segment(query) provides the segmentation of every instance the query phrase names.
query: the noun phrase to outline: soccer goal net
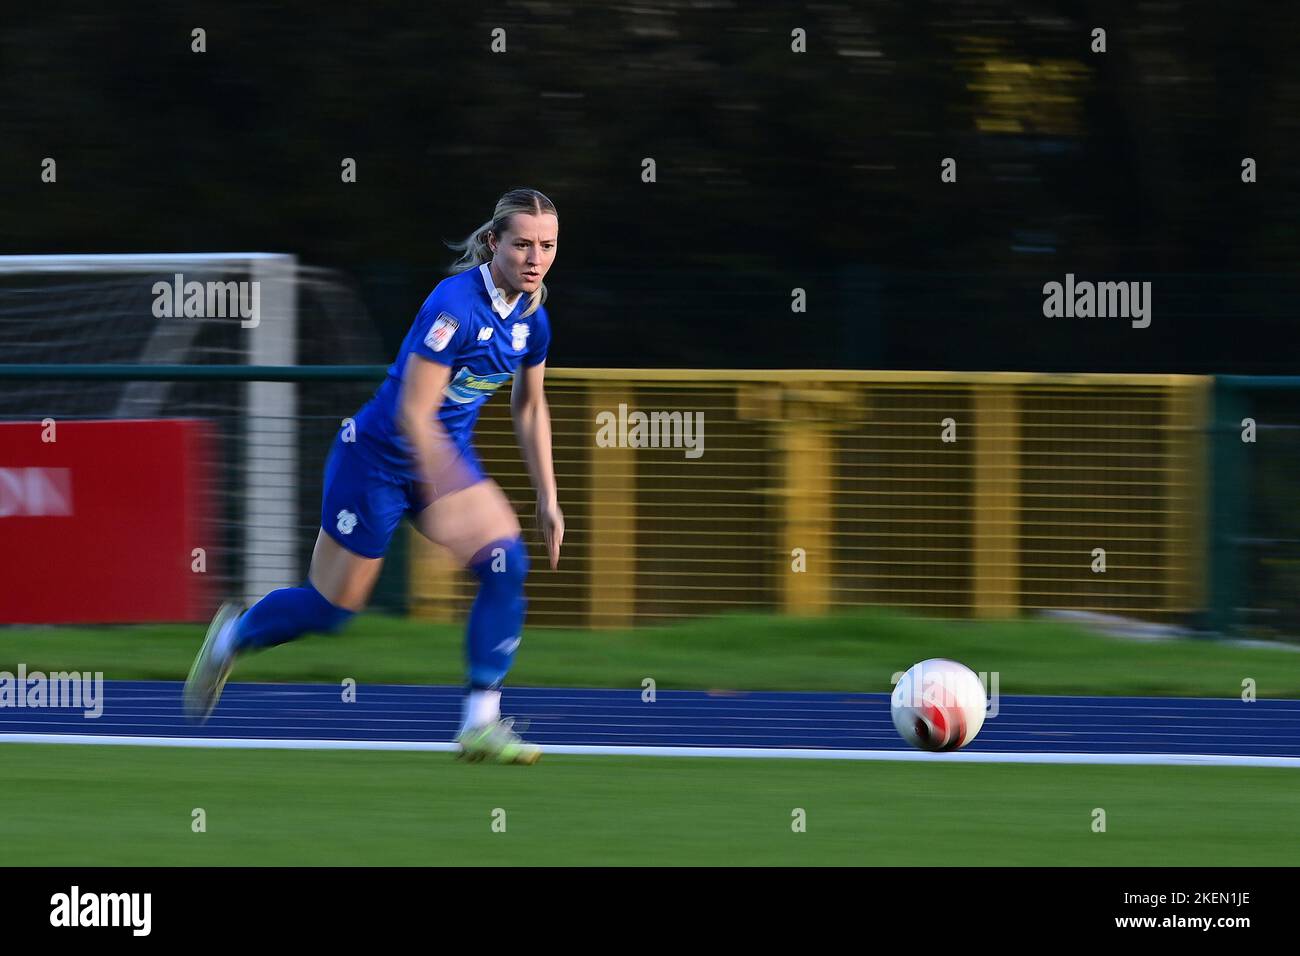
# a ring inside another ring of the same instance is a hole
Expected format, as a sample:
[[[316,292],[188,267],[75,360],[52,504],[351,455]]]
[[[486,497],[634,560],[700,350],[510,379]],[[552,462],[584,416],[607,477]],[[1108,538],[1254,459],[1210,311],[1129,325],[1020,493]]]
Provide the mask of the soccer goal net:
[[[319,364],[381,364],[380,343],[353,283],[335,271],[304,266],[291,255],[262,253],[198,254],[0,256],[0,362],[33,366],[140,365],[159,367],[159,374],[127,379],[71,380],[59,374],[0,383],[0,421],[202,419],[211,427],[210,460],[199,464],[212,508],[212,572],[222,593],[251,601],[275,587],[300,583],[319,518],[319,481],[325,453],[342,417],[352,414],[374,389],[374,382],[304,382],[233,379],[167,374],[167,369],[189,372],[202,366],[276,367]]]

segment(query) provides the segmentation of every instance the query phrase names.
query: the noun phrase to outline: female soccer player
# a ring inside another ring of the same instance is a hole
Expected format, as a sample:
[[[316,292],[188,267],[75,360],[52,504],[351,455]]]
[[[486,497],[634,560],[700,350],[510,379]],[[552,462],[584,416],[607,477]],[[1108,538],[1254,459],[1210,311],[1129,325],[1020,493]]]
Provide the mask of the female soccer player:
[[[367,603],[394,530],[405,514],[427,538],[445,547],[480,580],[467,625],[468,688],[458,740],[464,757],[533,764],[541,750],[521,740],[499,713],[500,688],[519,645],[526,604],[523,587],[529,564],[515,512],[497,483],[485,475],[470,439],[481,406],[496,389],[513,377],[511,406],[515,427],[537,497],[536,515],[552,567],[557,567],[564,529],[553,470],[550,418],[542,383],[550,336],[543,280],[555,257],[559,221],[553,203],[536,189],[515,189],[499,198],[492,219],[454,247],[464,253],[424,302],[383,384],[354,419],[355,433],[345,427],[336,438],[325,469],[321,525],[305,584],[273,591],[244,612],[227,603],[215,615],[185,686],[185,706],[191,718],[203,721],[212,713],[237,656],[313,633],[335,633]]]

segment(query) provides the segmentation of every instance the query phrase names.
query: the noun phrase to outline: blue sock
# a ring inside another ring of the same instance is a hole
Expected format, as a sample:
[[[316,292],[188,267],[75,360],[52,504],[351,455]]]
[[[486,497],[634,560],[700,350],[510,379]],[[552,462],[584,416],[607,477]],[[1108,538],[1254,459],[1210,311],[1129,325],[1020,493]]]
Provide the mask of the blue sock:
[[[299,587],[278,589],[269,593],[250,608],[240,619],[234,639],[234,647],[240,652],[270,647],[289,642],[307,633],[335,633],[354,616],[354,612],[332,605],[308,582]]]
[[[470,611],[467,633],[467,653],[470,689],[498,689],[510,668],[519,645],[527,602],[522,588],[529,568],[529,560],[522,538],[496,540],[479,551],[470,562],[470,568],[480,580],[480,588]]]

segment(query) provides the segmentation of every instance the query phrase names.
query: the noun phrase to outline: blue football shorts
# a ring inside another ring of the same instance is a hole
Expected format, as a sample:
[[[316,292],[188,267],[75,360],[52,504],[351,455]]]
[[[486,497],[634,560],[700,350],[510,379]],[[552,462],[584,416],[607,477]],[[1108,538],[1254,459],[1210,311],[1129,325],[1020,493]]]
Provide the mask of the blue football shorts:
[[[429,503],[424,497],[419,482],[373,461],[357,448],[356,442],[343,442],[341,433],[335,438],[325,467],[321,511],[321,528],[342,547],[362,557],[375,558],[384,556],[394,533],[403,518],[409,514],[412,518]],[[477,482],[487,477],[472,446],[461,447],[463,459]]]

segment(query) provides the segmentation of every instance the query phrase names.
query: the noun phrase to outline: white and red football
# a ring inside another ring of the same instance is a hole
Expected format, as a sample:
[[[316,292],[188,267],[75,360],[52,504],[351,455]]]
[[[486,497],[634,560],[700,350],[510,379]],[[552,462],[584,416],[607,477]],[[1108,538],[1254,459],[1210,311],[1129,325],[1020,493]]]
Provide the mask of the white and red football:
[[[963,664],[947,659],[929,659],[918,663],[904,673],[894,688],[891,699],[891,713],[895,727],[907,742],[920,749],[930,751],[952,751],[965,746],[977,735],[984,721],[987,703],[985,688],[979,677]]]

